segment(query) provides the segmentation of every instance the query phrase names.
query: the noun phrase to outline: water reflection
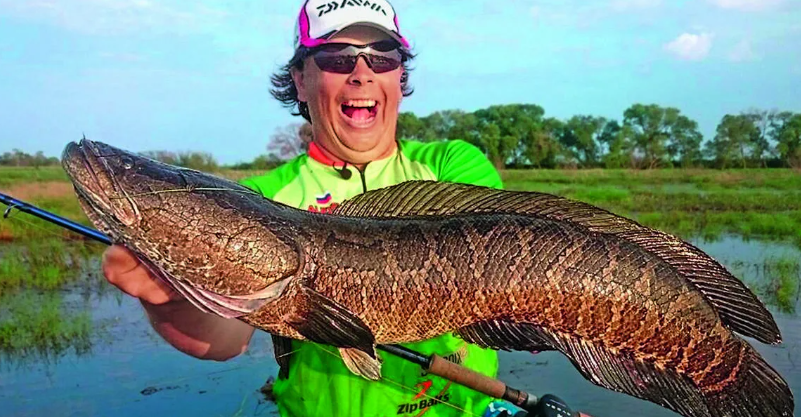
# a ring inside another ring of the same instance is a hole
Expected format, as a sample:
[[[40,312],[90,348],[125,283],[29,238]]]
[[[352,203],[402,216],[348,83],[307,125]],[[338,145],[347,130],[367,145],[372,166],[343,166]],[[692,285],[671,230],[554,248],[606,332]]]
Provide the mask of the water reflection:
[[[120,417],[139,415],[195,415],[200,416],[277,415],[274,404],[265,402],[258,391],[268,377],[275,375],[277,370],[268,335],[258,331],[247,354],[223,363],[203,361],[186,356],[164,343],[149,326],[139,303],[111,288],[98,274],[97,257],[86,268],[85,280],[74,282],[56,295],[37,293],[18,298],[34,297],[27,305],[56,305],[67,321],[88,320],[87,338],[75,337],[67,348],[52,341],[44,344],[58,349],[6,354],[2,361],[25,365],[0,367],[0,402],[4,407],[4,415],[116,415]],[[778,348],[750,341],[757,349],[787,380],[794,392],[801,388],[801,373],[798,368],[801,345],[801,326],[797,320],[801,252],[791,244],[768,243],[744,240],[731,236],[712,242],[697,240],[692,241],[731,270],[756,292],[774,314],[785,341]],[[670,416],[676,415],[655,405],[597,387],[585,380],[561,354],[550,352],[533,355],[523,352],[501,352],[501,380],[538,394],[555,393],[580,408],[598,415],[633,416],[637,415]],[[6,298],[0,302],[0,322],[15,314]]]
[[[748,241],[734,236],[727,236],[721,239],[710,241],[698,239],[692,242],[718,261],[749,287],[771,311],[776,311],[784,313],[795,313],[799,304],[799,295],[801,288],[801,251],[792,244],[788,243],[764,242],[752,240]]]

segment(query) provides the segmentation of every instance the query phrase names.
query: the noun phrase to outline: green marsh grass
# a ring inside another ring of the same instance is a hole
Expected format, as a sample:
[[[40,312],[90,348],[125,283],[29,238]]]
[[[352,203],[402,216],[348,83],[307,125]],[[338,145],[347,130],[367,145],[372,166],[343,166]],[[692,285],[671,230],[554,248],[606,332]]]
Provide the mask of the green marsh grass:
[[[70,286],[92,286],[86,284],[88,279],[99,279],[97,275],[87,276],[87,263],[102,254],[103,245],[87,241],[75,233],[13,209],[7,219],[0,218],[0,352],[7,361],[23,361],[30,356],[45,361],[57,357],[67,350],[83,353],[89,349],[90,335],[98,329],[93,329],[90,313],[84,308],[64,304],[63,297]],[[38,169],[28,168],[0,168],[0,190],[14,197],[89,226],[89,221],[82,212],[70,184],[59,166]]]
[[[781,312],[792,314],[796,312],[799,302],[799,295],[801,291],[801,260],[794,256],[770,256],[757,263],[735,262],[731,267],[731,271],[737,276],[741,276],[748,286],[757,293],[760,299],[768,305],[776,307]]]
[[[92,328],[90,315],[86,312],[73,313],[66,310],[61,295],[55,292],[42,293],[31,291],[24,291],[0,299],[0,352],[5,357],[12,357],[14,362],[33,356],[37,358],[55,358],[71,348],[79,354],[86,353],[91,347],[90,337]]]
[[[59,166],[51,166],[35,168],[29,167],[5,167],[0,167],[0,188],[6,188],[18,184],[37,182],[48,182],[52,181],[67,182],[68,180],[64,170]]]
[[[666,169],[645,171],[621,170],[509,170],[501,172],[507,189],[544,192],[586,202],[627,217],[632,218],[645,225],[676,234],[686,239],[699,236],[712,240],[726,233],[766,240],[786,240],[795,242],[801,248],[801,176],[798,171],[786,169],[717,170],[690,170]]]

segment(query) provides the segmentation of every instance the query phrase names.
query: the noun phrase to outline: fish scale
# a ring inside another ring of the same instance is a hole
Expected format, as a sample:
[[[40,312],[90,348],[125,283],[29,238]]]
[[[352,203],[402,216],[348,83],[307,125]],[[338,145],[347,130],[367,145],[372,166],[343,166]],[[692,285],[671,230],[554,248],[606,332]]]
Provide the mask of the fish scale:
[[[134,251],[154,272],[205,311],[242,320],[275,335],[338,346],[348,368],[368,378],[381,377],[375,345],[420,341],[449,331],[482,346],[510,350],[556,350],[567,356],[585,377],[598,385],[651,401],[687,416],[787,416],[793,413],[793,397],[786,383],[737,332],[773,344],[781,338],[772,316],[744,285],[704,253],[679,239],[585,204],[538,193],[509,192],[457,184],[413,182],[373,191],[342,203],[331,215],[308,213],[270,201],[232,182],[209,175],[161,164],[103,144],[86,141],[66,148],[63,163],[87,214],[96,226]]]

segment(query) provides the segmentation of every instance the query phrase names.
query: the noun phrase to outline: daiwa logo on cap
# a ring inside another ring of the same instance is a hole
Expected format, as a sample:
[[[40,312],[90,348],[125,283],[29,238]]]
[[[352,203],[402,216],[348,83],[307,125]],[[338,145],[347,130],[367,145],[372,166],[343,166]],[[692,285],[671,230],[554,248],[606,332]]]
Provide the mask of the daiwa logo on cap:
[[[319,13],[318,18],[326,14],[339,9],[343,9],[348,6],[355,6],[368,7],[372,10],[382,13],[386,16],[388,15],[384,8],[376,2],[371,2],[368,0],[345,0],[341,2],[334,1],[316,6]]]
[[[307,0],[302,7],[298,21],[295,46],[315,47],[323,44],[332,36],[338,32],[352,25],[361,25],[370,26],[385,32],[408,49],[409,45],[400,33],[396,14],[389,2],[385,0]]]

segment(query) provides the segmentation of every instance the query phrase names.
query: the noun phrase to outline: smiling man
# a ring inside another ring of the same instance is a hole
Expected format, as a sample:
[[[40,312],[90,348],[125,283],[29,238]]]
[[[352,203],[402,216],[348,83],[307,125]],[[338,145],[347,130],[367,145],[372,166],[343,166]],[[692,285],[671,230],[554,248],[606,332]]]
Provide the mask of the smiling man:
[[[330,213],[339,202],[367,191],[411,180],[431,180],[467,183],[501,188],[501,179],[485,156],[475,147],[463,141],[421,143],[395,138],[400,101],[412,92],[408,84],[409,64],[412,58],[407,40],[401,35],[394,10],[386,0],[337,2],[311,0],[304,2],[297,20],[294,57],[273,79],[273,95],[312,124],[313,138],[307,153],[264,175],[243,180],[243,184],[274,200],[309,211]],[[455,416],[498,415],[504,410],[487,397],[424,372],[418,366],[382,352],[382,380],[372,382],[350,373],[333,347],[298,341],[277,340],[277,357],[282,368],[273,390],[282,416]],[[103,268],[107,280],[129,294],[140,298],[156,331],[177,349],[199,358],[222,360],[238,355],[246,349],[254,329],[239,321],[228,320],[202,313],[150,275],[127,250],[116,245],[105,253]],[[497,373],[497,352],[470,345],[448,333],[434,339],[406,345],[425,354],[435,353],[492,377]]]

